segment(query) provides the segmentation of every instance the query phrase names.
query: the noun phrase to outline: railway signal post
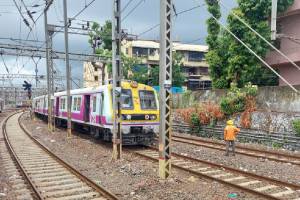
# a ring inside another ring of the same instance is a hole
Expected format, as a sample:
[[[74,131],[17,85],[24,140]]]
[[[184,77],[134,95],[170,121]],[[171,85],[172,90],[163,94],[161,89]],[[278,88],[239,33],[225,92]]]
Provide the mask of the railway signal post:
[[[170,175],[171,171],[171,151],[170,147],[171,137],[171,97],[172,75],[172,49],[171,32],[172,4],[172,0],[161,0],[160,3],[160,75],[159,79],[160,91],[160,117],[159,140],[159,174],[160,178],[165,179]]]
[[[113,82],[113,111],[114,115],[113,132],[113,153],[112,157],[114,161],[121,158],[122,148],[122,144],[121,121],[121,86],[122,74],[121,51],[121,34],[122,36],[121,27],[121,0],[114,0],[113,4],[113,8],[112,31],[112,60]]]

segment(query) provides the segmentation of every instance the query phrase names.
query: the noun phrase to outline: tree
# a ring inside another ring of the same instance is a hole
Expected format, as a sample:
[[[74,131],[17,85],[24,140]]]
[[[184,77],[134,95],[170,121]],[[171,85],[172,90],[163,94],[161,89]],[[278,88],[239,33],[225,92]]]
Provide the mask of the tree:
[[[185,78],[183,73],[182,72],[182,65],[183,67],[182,58],[183,58],[181,54],[177,53],[173,53],[172,62],[172,86],[178,87],[182,87],[184,83]],[[154,66],[156,67],[151,68],[150,73],[152,85],[156,86],[159,85],[159,74],[160,74],[159,70],[159,66]]]
[[[208,62],[210,66],[210,71],[213,83],[213,87],[218,88],[228,88],[231,82],[235,82],[240,88],[249,82],[260,85],[272,85],[277,84],[278,78],[268,69],[263,66],[259,60],[226,31],[218,31],[217,27],[214,32],[212,32],[214,25],[208,21],[208,30],[209,34],[207,41],[210,49],[206,56]],[[251,1],[247,0],[238,0],[238,7],[231,10],[265,38],[270,40],[270,28],[268,22],[270,16],[271,6],[271,0],[255,0]],[[233,32],[236,36],[244,42],[261,57],[265,57],[270,47],[262,40],[236,18],[233,14],[229,14],[227,18],[228,29]],[[209,12],[215,16],[217,12],[215,10],[219,9],[218,2],[217,0],[207,0],[206,2],[209,6]],[[278,11],[281,12],[285,11],[293,2],[293,0],[278,0]],[[216,38],[215,33],[218,33],[217,45],[211,42],[209,38]],[[214,9],[210,9],[213,5]]]
[[[99,46],[95,47],[95,54],[106,57],[112,57],[112,25],[111,21],[106,21],[103,27],[101,27],[98,23],[94,22],[92,25],[92,30],[89,34],[89,40],[88,42],[93,46],[94,41],[92,40],[97,39],[98,39],[103,43]],[[141,63],[140,59],[133,57],[132,58],[122,54],[123,73],[124,79],[138,81],[136,82],[148,84],[147,83],[148,79],[147,75],[146,77],[144,76],[148,74],[146,72],[145,74],[145,69],[137,70],[135,70],[136,66],[137,66]],[[112,74],[112,65],[110,62],[107,66],[108,68],[108,72]],[[146,70],[147,72],[147,67]]]
[[[93,23],[91,28],[92,30],[89,34],[89,42],[92,46],[93,44],[93,40],[98,38],[102,41],[101,48],[104,49],[112,51],[112,25],[111,21],[107,20],[103,26],[102,28],[98,23],[94,22]]]

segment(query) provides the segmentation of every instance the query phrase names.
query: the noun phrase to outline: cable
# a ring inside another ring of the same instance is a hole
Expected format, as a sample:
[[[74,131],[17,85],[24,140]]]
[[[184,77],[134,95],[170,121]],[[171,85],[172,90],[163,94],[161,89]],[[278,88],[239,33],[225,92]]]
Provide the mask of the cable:
[[[275,70],[265,61],[258,55],[246,44],[240,39],[231,31],[224,25],[215,17],[211,14],[210,14],[213,19],[224,29],[228,32],[240,43],[246,48],[256,57],[264,64],[274,73],[281,79],[292,89],[297,93],[299,93],[299,91],[294,87],[283,77]]]
[[[23,15],[21,10],[17,4],[15,0],[13,0],[16,7],[17,7],[18,11],[21,16],[23,20],[23,21],[27,27],[31,30],[32,29],[29,23],[25,17]]]
[[[33,22],[34,23],[35,23],[31,13],[28,9],[26,5],[23,0],[21,0],[22,3],[27,13],[27,14],[29,17]]]
[[[299,70],[300,70],[300,67],[294,62],[286,55],[278,49],[266,39],[260,34],[255,30],[248,24],[242,19],[232,11],[219,0],[218,0],[224,8],[225,8],[230,11],[233,15],[234,16],[248,28],[252,31],[258,36],[265,42],[273,49],[286,59],[294,66]]]
[[[135,5],[136,6],[132,8],[127,14],[124,18],[123,17],[121,21],[123,22],[129,15],[133,13],[136,8],[140,5],[142,5],[140,4],[144,1],[145,3],[145,0],[141,0]]]
[[[121,11],[121,14],[125,9],[126,11],[126,9],[130,4],[133,0],[129,0],[127,4],[125,5]]]
[[[74,20],[75,19],[86,9],[93,3],[96,1],[94,0],[93,0],[86,5],[85,6],[83,9],[78,12],[75,16],[70,19]]]
[[[198,8],[205,6],[207,4],[200,4],[202,5],[198,5],[188,9],[178,12],[177,15],[173,15],[172,17],[175,17],[183,14],[187,12],[189,12]],[[139,37],[151,31],[160,26],[160,23],[159,23],[155,25],[146,30],[146,31],[139,33],[137,37]]]

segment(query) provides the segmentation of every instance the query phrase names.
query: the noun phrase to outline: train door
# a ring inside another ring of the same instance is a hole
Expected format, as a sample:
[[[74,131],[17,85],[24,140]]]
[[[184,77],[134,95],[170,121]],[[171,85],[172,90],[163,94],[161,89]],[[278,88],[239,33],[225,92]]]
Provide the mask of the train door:
[[[85,122],[89,122],[90,121],[89,117],[90,119],[90,95],[85,95],[84,98],[84,120]]]
[[[59,97],[56,97],[56,101],[55,110],[55,115],[58,116],[59,116],[59,113],[60,101]]]
[[[97,109],[98,111],[97,106],[97,101],[98,97],[97,97],[98,95],[97,94],[94,94],[92,95],[91,96],[90,111],[91,109],[90,117],[90,121],[92,124],[96,124],[97,122],[97,113],[98,115]]]

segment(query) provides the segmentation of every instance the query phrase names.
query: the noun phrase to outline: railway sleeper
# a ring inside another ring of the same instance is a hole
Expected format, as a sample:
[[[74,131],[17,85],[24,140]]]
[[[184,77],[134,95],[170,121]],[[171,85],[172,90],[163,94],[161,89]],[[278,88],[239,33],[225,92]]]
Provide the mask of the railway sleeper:
[[[47,192],[43,193],[45,194],[45,197],[52,198],[54,197],[55,198],[63,197],[68,196],[72,196],[85,193],[88,193],[94,190],[92,188],[87,186],[85,186],[76,188],[61,190],[57,191]]]
[[[70,175],[70,172],[66,171],[61,171],[63,172],[56,172],[50,173],[44,172],[46,173],[33,174],[33,172],[30,176],[34,178],[48,178],[62,176]]]
[[[75,183],[71,182],[66,184],[60,185],[46,186],[42,188],[42,192],[49,192],[63,190],[67,190],[75,188],[82,187],[86,185],[85,183],[79,182]]]
[[[50,182],[62,180],[66,180],[74,178],[76,178],[76,176],[71,174],[68,174],[68,175],[53,177],[34,177],[33,181],[34,180],[36,182]]]

